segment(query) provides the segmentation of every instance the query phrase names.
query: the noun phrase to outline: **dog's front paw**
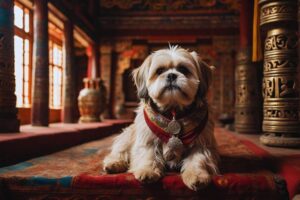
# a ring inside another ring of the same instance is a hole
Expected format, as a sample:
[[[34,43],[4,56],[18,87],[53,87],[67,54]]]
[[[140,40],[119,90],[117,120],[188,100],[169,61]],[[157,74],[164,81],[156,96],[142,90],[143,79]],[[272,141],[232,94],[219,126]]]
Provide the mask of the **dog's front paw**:
[[[103,169],[104,171],[108,173],[119,173],[126,172],[128,169],[128,163],[126,161],[120,160],[107,160],[104,162]]]
[[[206,172],[207,171],[202,171],[202,173],[197,173],[192,171],[186,170],[188,171],[184,171],[181,176],[182,176],[182,179],[185,185],[192,190],[196,191],[207,186],[211,181],[211,175]]]
[[[134,171],[133,173],[136,179],[143,183],[150,183],[154,182],[158,180],[162,177],[162,172],[158,169],[152,169],[148,168],[150,169],[142,169]]]

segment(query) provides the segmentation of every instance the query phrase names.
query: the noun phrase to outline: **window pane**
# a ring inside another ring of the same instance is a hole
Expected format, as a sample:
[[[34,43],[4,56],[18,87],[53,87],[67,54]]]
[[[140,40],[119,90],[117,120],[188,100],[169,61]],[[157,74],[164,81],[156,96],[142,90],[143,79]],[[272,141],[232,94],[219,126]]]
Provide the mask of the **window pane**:
[[[60,48],[58,48],[58,61],[57,61],[59,66],[62,66],[62,49]]]
[[[53,67],[50,63],[49,68],[49,85],[50,83],[49,88],[49,97],[50,107],[53,107]],[[51,59],[50,62],[51,64]]]
[[[54,74],[53,79],[54,79],[53,84],[53,106],[57,108],[59,108],[61,105],[61,91],[60,84],[62,76],[61,72],[59,68],[55,66],[53,72],[53,76]]]
[[[24,106],[28,107],[30,105],[29,102],[29,96],[25,96],[24,99]]]
[[[25,9],[25,17],[24,15],[25,25],[24,23],[25,27],[25,29],[24,27],[25,32],[29,33],[30,29],[30,23],[29,19],[30,15],[29,14],[29,10],[27,9]]]
[[[32,36],[31,37],[30,30],[31,20],[30,10],[24,6],[20,2],[20,4],[16,2],[14,6],[14,22],[15,28],[19,28],[23,30],[19,31],[15,31],[14,40],[14,50],[15,58],[14,62],[15,66],[15,73],[16,85],[15,91],[17,99],[17,106],[21,107],[24,106],[29,106],[30,96],[30,86],[29,82],[31,75],[31,59],[30,44]]]
[[[49,54],[49,63],[52,64],[53,64],[53,53],[52,49],[50,49]]]
[[[29,65],[29,40],[27,39],[25,39],[24,54],[24,63],[25,65]]]
[[[23,64],[23,44],[24,40],[20,37],[18,36],[14,36],[14,46],[15,50],[14,48],[15,52],[15,62],[18,63]]]
[[[55,65],[53,73],[54,77],[53,75],[54,80],[54,84],[57,85],[59,82],[60,77],[59,70]]]
[[[53,70],[52,83],[52,102],[52,106],[55,108],[60,108],[61,106],[61,95],[62,97],[61,91],[62,77],[62,73],[61,68],[60,68],[57,66],[53,66]]]
[[[24,67],[24,81],[29,81],[29,67],[30,66],[26,65]]]
[[[19,27],[19,28],[23,29],[23,19],[24,13],[21,7],[20,7],[16,5],[14,7],[14,22],[15,26]]]
[[[24,96],[29,96],[29,82],[24,82]]]
[[[15,50],[14,48],[15,56],[15,75],[16,85],[15,92],[17,99],[17,106],[22,106],[23,104],[23,95],[22,97],[23,89],[23,49],[23,39],[17,36],[14,36],[14,42]]]
[[[58,59],[58,52],[59,54],[57,46],[55,45],[53,50],[54,54],[53,56],[54,58],[54,62],[53,63],[54,65],[58,65],[59,64]]]
[[[63,76],[62,71],[62,46],[50,40],[49,45],[49,57],[50,77],[50,106],[53,108],[57,108],[57,109],[61,108],[62,92],[62,80]]]

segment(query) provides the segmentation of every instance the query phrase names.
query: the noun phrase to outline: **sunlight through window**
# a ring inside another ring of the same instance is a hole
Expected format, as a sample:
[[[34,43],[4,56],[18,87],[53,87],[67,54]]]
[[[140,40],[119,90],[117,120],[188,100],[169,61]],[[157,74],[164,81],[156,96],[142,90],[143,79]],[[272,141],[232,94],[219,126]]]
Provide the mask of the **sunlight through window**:
[[[50,63],[49,61],[50,67],[50,106],[51,108],[60,109],[62,105],[62,87],[63,75],[62,56],[63,54],[62,45],[61,45],[57,43],[52,40],[50,40],[49,45],[50,53],[49,57]]]
[[[32,40],[32,36],[30,32],[30,26],[31,14],[28,8],[24,7],[22,4],[16,3],[14,6],[14,19],[15,31],[14,42],[15,64],[14,62],[15,68],[15,77],[16,85],[15,92],[17,99],[17,107],[30,107],[30,90],[31,68],[31,49],[30,45]]]
[[[14,7],[14,22],[15,26],[16,26],[21,29],[23,29],[23,22],[24,16],[24,12],[22,8],[16,5]]]

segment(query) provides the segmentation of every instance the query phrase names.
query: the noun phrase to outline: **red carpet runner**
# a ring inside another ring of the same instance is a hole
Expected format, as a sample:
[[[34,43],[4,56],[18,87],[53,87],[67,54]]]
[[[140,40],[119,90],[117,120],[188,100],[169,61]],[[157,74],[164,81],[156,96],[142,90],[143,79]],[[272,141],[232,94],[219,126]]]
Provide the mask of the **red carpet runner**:
[[[277,159],[273,158],[265,151],[248,141],[241,140],[223,129],[217,128],[215,132],[221,156],[221,175],[214,177],[212,182],[208,187],[204,188],[197,192],[194,192],[185,187],[179,175],[175,173],[169,173],[157,183],[144,185],[135,180],[131,174],[106,175],[101,171],[102,167],[102,159],[106,154],[112,142],[112,137],[108,137],[104,139],[87,143],[59,152],[30,160],[11,166],[0,168],[0,199],[118,199],[234,199],[288,199],[288,194],[286,190],[288,188],[290,197],[300,192],[299,186],[300,180],[300,161],[299,157],[289,157]],[[284,180],[281,177],[287,180],[287,187]]]

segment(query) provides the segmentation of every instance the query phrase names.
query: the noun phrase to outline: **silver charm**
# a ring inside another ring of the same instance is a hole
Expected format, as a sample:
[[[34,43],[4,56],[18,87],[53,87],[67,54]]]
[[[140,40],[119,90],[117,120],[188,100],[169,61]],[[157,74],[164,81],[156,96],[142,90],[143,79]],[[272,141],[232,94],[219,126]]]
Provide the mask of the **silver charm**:
[[[178,135],[181,131],[181,126],[179,122],[175,120],[174,116],[172,120],[172,121],[168,123],[168,127],[167,128],[168,132],[174,135]]]
[[[175,160],[173,159],[179,160],[181,157],[184,150],[184,146],[181,140],[177,137],[173,135],[169,140],[167,144],[168,150],[165,154],[165,159],[168,161]]]

